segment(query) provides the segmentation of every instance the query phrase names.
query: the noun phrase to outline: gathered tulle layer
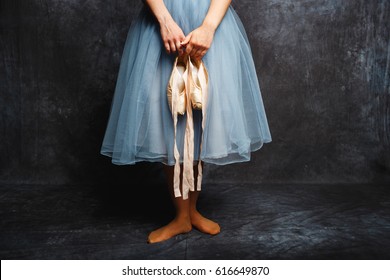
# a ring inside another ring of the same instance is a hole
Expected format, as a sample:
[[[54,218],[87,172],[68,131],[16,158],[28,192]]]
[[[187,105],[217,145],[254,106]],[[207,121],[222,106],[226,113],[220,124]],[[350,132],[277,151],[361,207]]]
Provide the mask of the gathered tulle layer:
[[[172,69],[175,55],[166,53],[163,47],[158,24],[146,5],[130,27],[124,48],[109,117],[101,149],[101,154],[111,157],[114,164],[134,164],[140,161],[160,162],[174,166],[174,132],[173,121],[167,99],[167,85]],[[209,90],[206,108],[206,117],[204,130],[202,130],[202,111],[193,110],[194,132],[194,159],[220,165],[248,161],[252,152],[261,148],[264,144],[272,141],[249,42],[242,24],[233,8],[230,7],[216,32],[211,47],[202,59],[209,72]],[[186,35],[201,24],[208,10],[210,0],[164,0],[166,5],[172,16]],[[186,116],[179,116],[177,126],[177,145],[180,155],[180,163],[183,159],[184,139]]]

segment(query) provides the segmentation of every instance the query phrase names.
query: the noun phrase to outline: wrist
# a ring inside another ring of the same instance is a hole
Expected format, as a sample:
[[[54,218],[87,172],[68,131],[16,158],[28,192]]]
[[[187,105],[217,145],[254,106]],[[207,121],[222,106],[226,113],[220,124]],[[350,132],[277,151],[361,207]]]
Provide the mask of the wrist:
[[[160,26],[166,26],[169,22],[173,20],[169,15],[165,14],[157,16],[156,17],[158,22]]]
[[[218,23],[212,20],[210,20],[206,18],[203,22],[202,25],[205,28],[214,33],[216,30],[218,26]]]

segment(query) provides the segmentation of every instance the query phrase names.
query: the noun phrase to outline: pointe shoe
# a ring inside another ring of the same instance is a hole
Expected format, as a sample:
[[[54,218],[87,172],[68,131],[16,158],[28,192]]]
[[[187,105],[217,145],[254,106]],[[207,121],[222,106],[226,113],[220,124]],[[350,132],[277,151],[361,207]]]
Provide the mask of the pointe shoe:
[[[187,101],[186,92],[187,70],[186,57],[182,56],[182,57],[176,56],[173,67],[167,88],[167,94],[169,107],[172,113],[177,113],[181,115],[184,115],[186,111],[186,103]]]
[[[208,85],[208,72],[202,60],[192,60],[190,57],[188,60],[188,71],[189,87],[190,93],[189,95],[191,100],[192,108],[198,110],[202,110],[202,95],[207,91]]]

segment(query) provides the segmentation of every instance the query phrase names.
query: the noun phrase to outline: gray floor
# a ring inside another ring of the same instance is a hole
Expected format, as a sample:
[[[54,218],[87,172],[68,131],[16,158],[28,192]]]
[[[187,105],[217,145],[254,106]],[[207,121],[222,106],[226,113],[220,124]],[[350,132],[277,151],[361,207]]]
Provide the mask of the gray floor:
[[[0,187],[1,220],[0,259],[390,259],[390,187],[377,185],[217,185],[209,184],[203,186],[199,207],[205,215],[219,222],[222,230],[219,235],[212,237],[195,230],[158,244],[146,244],[146,238],[150,231],[168,222],[172,216],[173,210],[164,185],[152,185],[140,188],[138,192],[125,187],[111,186],[10,186],[4,185]]]

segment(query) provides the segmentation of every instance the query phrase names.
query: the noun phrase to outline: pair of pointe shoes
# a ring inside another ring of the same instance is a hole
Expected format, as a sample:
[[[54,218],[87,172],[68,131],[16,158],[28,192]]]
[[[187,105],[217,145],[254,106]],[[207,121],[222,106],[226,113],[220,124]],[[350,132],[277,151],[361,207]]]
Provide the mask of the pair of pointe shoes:
[[[192,59],[189,55],[185,55],[175,57],[173,68],[167,88],[168,101],[171,112],[183,115],[185,114],[187,106],[187,102],[191,102],[192,108],[196,110],[202,110],[202,93],[207,90],[208,80],[208,72],[202,61]]]

